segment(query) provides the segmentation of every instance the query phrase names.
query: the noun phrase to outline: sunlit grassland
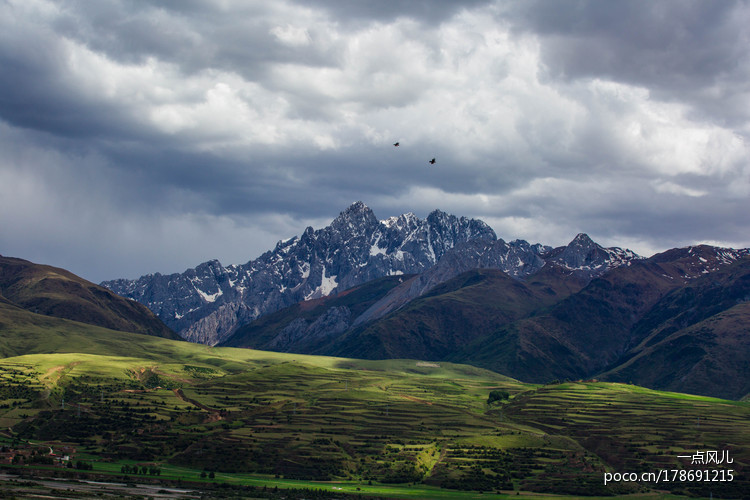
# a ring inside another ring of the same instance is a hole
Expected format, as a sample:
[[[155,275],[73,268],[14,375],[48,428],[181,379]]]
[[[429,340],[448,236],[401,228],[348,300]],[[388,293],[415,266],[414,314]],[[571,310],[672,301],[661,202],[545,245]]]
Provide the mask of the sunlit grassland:
[[[65,322],[59,333],[70,341],[50,343],[62,352],[40,352],[0,359],[0,380],[7,389],[0,396],[0,426],[14,428],[5,438],[40,443],[70,443],[80,456],[95,460],[95,469],[117,474],[123,464],[155,464],[162,468],[162,478],[199,480],[202,469],[215,471],[215,481],[252,485],[325,488],[384,496],[424,498],[480,498],[479,493],[458,490],[484,490],[483,498],[503,498],[490,492],[634,494],[640,499],[654,484],[602,484],[603,471],[630,472],[689,467],[676,456],[701,450],[731,450],[738,479],[730,484],[667,484],[658,488],[681,492],[729,496],[750,486],[747,475],[750,453],[750,403],[648,390],[631,385],[581,381],[542,386],[525,384],[492,372],[462,365],[404,360],[368,361],[204,346],[94,328],[76,333],[74,322]],[[511,399],[488,406],[488,393],[495,388],[509,392]],[[0,338],[0,345],[8,349],[12,342]]]

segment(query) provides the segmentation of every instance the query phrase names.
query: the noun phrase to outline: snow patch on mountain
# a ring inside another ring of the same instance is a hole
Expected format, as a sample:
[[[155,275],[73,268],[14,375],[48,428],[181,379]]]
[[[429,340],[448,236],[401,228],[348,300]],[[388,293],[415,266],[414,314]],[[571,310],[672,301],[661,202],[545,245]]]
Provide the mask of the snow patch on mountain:
[[[337,288],[338,284],[336,275],[330,276],[326,276],[326,268],[324,267],[321,271],[320,285],[318,286],[311,292],[305,296],[305,300],[326,296],[330,294]]]
[[[220,289],[216,292],[212,294],[208,294],[204,292],[196,287],[196,290],[198,293],[203,299],[205,301],[209,303],[215,302],[217,298],[223,295],[223,291]]]

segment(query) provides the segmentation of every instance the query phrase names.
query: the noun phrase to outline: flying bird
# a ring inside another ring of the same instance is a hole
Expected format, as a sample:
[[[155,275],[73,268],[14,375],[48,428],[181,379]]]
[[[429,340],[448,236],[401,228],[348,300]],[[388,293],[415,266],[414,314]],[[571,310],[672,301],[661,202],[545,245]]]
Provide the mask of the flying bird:
[[[434,158],[432,158],[429,162],[430,164],[434,164],[436,163],[436,159]]]
[[[398,142],[397,142],[392,145],[396,147],[397,147],[401,144]]]

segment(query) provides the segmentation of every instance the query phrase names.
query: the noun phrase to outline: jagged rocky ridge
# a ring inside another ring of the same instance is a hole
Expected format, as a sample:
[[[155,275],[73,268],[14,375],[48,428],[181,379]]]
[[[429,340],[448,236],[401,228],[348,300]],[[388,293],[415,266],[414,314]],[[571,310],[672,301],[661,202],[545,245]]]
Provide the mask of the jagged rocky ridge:
[[[103,286],[146,305],[186,340],[214,345],[226,339],[241,325],[295,303],[335,293],[380,277],[401,274],[419,274],[408,286],[400,288],[398,297],[391,296],[386,308],[380,307],[377,315],[372,310],[359,318],[372,319],[395,309],[434,286],[467,270],[479,267],[498,268],[519,280],[532,275],[550,262],[564,267],[588,280],[611,269],[641,258],[631,251],[618,248],[603,248],[581,233],[568,246],[557,248],[517,240],[508,243],[498,238],[492,229],[480,220],[458,217],[436,210],[423,220],[410,213],[380,221],[364,203],[356,202],[340,214],[329,226],[318,230],[308,227],[301,236],[280,241],[274,249],[243,265],[223,266],[215,259],[193,269],[171,275],[151,274],[132,280],[121,279],[103,282]]]

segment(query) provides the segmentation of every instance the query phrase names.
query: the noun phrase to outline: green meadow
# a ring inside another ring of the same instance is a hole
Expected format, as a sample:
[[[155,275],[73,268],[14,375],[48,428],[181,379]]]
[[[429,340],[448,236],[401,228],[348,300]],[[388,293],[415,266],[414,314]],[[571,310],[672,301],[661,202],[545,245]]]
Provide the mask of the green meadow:
[[[237,487],[302,488],[393,498],[543,498],[549,495],[625,496],[629,498],[671,498],[675,495],[739,498],[750,489],[750,403],[647,390],[633,385],[580,381],[541,386],[526,384],[492,372],[465,365],[404,360],[368,361],[205,346],[117,332],[66,322],[52,335],[43,326],[27,328],[26,344],[38,340],[33,353],[0,358],[0,444],[7,449],[45,450],[75,447],[74,460],[92,464],[94,470],[74,472],[135,481],[190,482],[207,487],[221,483]],[[643,473],[683,469],[733,470],[733,481],[604,481],[605,473]],[[734,461],[730,464],[695,465],[683,456],[719,449]],[[27,460],[6,467],[58,474],[65,469]],[[490,391],[506,391],[510,398],[487,404]],[[150,475],[123,473],[123,466],[153,469]],[[0,347],[11,352],[19,347],[5,335]]]

